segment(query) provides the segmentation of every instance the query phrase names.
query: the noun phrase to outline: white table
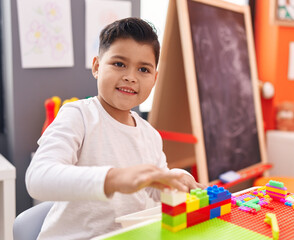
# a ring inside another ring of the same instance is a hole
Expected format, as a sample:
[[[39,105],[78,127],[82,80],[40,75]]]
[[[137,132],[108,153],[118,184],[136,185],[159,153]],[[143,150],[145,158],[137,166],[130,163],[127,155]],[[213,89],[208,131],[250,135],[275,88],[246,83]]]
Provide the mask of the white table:
[[[13,240],[13,235],[12,231],[13,227],[13,223],[15,218],[15,185],[16,171],[14,166],[9,162],[0,154],[0,240]]]

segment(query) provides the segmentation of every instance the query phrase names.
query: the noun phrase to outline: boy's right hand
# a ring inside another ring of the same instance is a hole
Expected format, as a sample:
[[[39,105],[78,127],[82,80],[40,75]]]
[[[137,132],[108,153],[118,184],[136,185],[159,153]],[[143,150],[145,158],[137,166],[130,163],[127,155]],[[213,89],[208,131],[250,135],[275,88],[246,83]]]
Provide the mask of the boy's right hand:
[[[104,187],[104,190],[107,197],[111,196],[114,192],[129,193],[133,193],[143,188],[148,187],[153,187],[161,190],[168,187],[177,189],[185,192],[189,191],[189,188],[183,183],[179,180],[183,177],[184,173],[177,173],[169,171],[164,171],[164,170],[152,165],[139,165],[134,167],[122,168],[114,168],[110,169],[106,176]]]

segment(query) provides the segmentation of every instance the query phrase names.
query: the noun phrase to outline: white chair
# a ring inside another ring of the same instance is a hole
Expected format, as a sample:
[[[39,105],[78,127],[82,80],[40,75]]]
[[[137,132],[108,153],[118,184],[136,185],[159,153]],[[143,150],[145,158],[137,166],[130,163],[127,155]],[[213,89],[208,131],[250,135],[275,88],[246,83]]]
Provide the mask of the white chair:
[[[40,231],[45,218],[54,203],[52,202],[42,202],[37,205],[30,208],[19,214],[16,218],[13,225],[13,236],[14,240],[36,240]]]

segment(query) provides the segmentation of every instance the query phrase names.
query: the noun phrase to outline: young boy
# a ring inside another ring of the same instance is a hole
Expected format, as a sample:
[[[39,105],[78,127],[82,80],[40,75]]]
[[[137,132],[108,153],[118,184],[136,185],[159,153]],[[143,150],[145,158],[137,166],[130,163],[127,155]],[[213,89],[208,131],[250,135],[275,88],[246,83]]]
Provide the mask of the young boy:
[[[149,198],[159,202],[160,190],[167,186],[183,191],[199,187],[192,176],[183,170],[177,169],[169,170],[162,149],[162,141],[159,134],[152,126],[130,109],[140,104],[147,98],[156,81],[157,73],[156,69],[159,56],[159,42],[153,28],[145,21],[135,18],[127,18],[115,22],[109,25],[101,32],[100,37],[99,57],[94,57],[92,70],[93,76],[97,79],[98,91],[97,97],[66,104],[61,108],[55,120],[46,130],[38,141],[39,147],[26,173],[26,182],[28,191],[33,198],[45,201],[56,201],[46,218],[38,239],[86,239],[115,230],[120,226],[113,221],[117,217],[145,209]]]

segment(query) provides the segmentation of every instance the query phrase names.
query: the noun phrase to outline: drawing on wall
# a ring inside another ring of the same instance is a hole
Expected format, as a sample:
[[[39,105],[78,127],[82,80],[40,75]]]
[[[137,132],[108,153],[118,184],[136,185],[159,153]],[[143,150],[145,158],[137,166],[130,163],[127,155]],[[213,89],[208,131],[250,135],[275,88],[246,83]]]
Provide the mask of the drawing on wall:
[[[272,21],[274,24],[290,26],[294,26],[294,1],[292,0],[271,0],[271,9]]]
[[[61,1],[57,0],[18,0],[17,2],[20,40],[22,67],[25,68],[39,68],[62,67],[71,67],[74,65],[73,52],[72,29],[70,0],[65,0]]]
[[[278,6],[277,10],[278,18],[280,19],[289,20],[293,20],[294,18],[294,2],[289,0],[278,0]]]
[[[98,53],[99,39],[99,35],[102,29],[108,24],[112,23],[113,21],[131,16],[131,1],[123,1],[101,0],[85,0],[86,6],[86,28],[85,51],[86,51],[85,58],[85,62],[86,68],[92,68],[92,60],[95,55],[96,57]]]

